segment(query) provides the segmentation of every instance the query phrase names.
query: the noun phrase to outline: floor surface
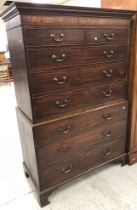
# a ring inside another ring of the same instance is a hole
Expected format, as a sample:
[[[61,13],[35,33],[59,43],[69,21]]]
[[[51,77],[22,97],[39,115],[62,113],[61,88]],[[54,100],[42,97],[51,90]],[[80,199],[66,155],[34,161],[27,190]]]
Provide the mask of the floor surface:
[[[137,164],[130,166],[121,167],[120,164],[110,164],[86,175],[79,178],[72,182],[65,185],[54,192],[48,199],[52,202],[49,206],[42,208],[44,210],[137,210]],[[5,85],[0,87],[0,170],[0,210],[39,210],[41,209],[35,198],[33,193],[33,189],[31,185],[30,180],[25,178],[22,166],[22,156],[20,144],[17,124],[15,110],[16,103],[15,98],[13,84],[9,85]]]

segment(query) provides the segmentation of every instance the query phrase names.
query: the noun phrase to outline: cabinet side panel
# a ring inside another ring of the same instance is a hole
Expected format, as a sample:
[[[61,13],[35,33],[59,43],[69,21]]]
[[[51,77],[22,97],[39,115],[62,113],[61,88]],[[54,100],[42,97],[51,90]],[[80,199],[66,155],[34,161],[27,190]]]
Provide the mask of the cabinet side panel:
[[[39,187],[39,182],[38,177],[37,164],[35,152],[34,142],[33,138],[33,134],[32,127],[30,123],[27,122],[29,121],[24,118],[26,117],[23,117],[21,112],[20,112],[18,108],[17,107],[16,111],[18,123],[19,130],[21,143],[23,158],[24,162],[27,167],[29,171],[30,174],[31,172],[31,177],[33,182],[38,189]]]
[[[28,118],[32,120],[31,100],[30,98],[29,87],[28,79],[26,62],[24,46],[22,33],[22,29],[23,28],[20,27],[7,31],[9,46],[9,48],[11,60],[13,72],[13,77],[15,86],[15,90],[16,94],[17,104],[20,108],[28,117]]]

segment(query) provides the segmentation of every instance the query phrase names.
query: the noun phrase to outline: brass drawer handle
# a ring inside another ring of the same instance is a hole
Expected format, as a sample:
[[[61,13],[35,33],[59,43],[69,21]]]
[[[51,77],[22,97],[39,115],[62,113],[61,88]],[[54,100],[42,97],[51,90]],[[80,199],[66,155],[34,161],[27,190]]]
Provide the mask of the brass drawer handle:
[[[62,171],[66,174],[71,172],[72,170],[72,164],[70,164],[68,165],[63,168],[62,167]]]
[[[110,137],[111,135],[111,130],[110,129],[106,129],[107,130],[104,130],[103,134],[105,135],[103,136]]]
[[[54,81],[58,84],[61,85],[65,84],[65,83],[67,79],[66,75],[65,77],[64,75],[62,79],[58,79],[57,77],[54,77],[53,80]]]
[[[112,94],[112,90],[107,90],[109,91],[104,91],[102,92],[105,97],[110,97]]]
[[[104,150],[104,155],[107,156],[111,155],[112,154],[112,150],[113,149],[109,148],[105,151]]]
[[[66,125],[66,127],[64,128],[59,128],[59,131],[63,134],[65,134],[71,131],[71,126],[70,125]]]
[[[105,69],[103,72],[106,77],[111,77],[113,73],[113,70],[112,69],[107,71]]]
[[[70,146],[67,144],[65,144],[61,146],[58,150],[60,152],[66,152],[69,148],[70,150]]]
[[[52,59],[57,62],[61,62],[65,60],[66,56],[66,54],[64,53],[62,53],[61,56],[57,57],[59,56],[53,55],[52,54]]]
[[[113,39],[114,39],[114,35],[116,34],[113,33],[104,33],[103,35],[105,39],[109,41]]]
[[[104,114],[103,117],[107,120],[111,120],[112,118],[112,114]]]
[[[51,39],[52,39],[57,42],[59,42],[63,41],[64,35],[62,32],[61,34],[57,35],[54,34],[50,34]]]
[[[108,58],[110,58],[114,55],[114,51],[112,50],[108,51],[104,51],[104,55]]]
[[[62,102],[58,100],[56,100],[56,105],[61,108],[63,108],[67,107],[69,101],[67,100],[69,99],[64,99],[64,102]]]

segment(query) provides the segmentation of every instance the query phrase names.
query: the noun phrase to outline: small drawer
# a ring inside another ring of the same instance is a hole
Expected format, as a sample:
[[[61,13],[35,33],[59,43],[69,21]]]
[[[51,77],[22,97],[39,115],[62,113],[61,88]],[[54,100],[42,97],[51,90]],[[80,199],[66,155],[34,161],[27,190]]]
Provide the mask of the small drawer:
[[[55,74],[53,71],[43,72],[37,72],[31,73],[29,74],[30,82],[30,90],[33,96],[34,95],[40,95],[44,94],[58,91],[63,90],[77,88],[83,86],[95,84],[103,82],[108,82],[117,80],[122,79],[126,77],[126,63],[104,63],[103,65],[101,64],[89,66],[85,66],[85,67],[71,69],[71,70],[68,68],[56,70]],[[51,72],[53,73],[48,73]]]
[[[89,64],[92,60],[93,63],[105,62],[116,61],[120,60],[118,61],[125,60],[123,61],[127,60],[127,50],[128,46],[126,45],[102,45],[104,46],[91,47],[87,47],[86,54],[86,60]]]
[[[92,28],[86,29],[86,44],[88,45],[92,45],[109,44],[127,44],[128,42],[128,28],[124,28],[120,27],[121,28]]]
[[[84,48],[80,47],[69,47],[71,48],[65,47],[57,47],[59,48],[50,47],[34,49],[28,49],[29,68],[30,72],[32,71],[36,71],[53,68],[67,67],[71,67],[75,66],[79,67],[90,64],[96,64],[101,62],[120,61],[125,61],[127,58],[127,45],[110,45],[106,46],[101,46]]]
[[[96,128],[87,132],[83,132],[82,134],[74,136],[74,137],[57,142],[56,143],[47,145],[36,150],[37,155],[37,159],[39,162],[39,168],[44,170],[45,166],[50,165],[57,161],[62,161],[71,157],[78,153],[88,149],[93,148],[105,142],[117,140],[120,136],[126,139],[126,135],[127,121],[125,120],[126,121],[122,121],[107,125],[96,129]]]
[[[95,167],[105,163],[106,162],[120,155],[125,154],[125,139],[117,139],[119,140],[103,144],[94,149],[90,149],[88,150],[83,152],[77,156],[75,158],[61,161],[48,167],[47,168],[45,164],[45,169],[41,170],[40,181],[40,186],[41,190],[55,186],[64,182],[67,181],[73,177],[81,175],[83,173],[85,173]]]
[[[33,127],[34,137],[35,147],[50,144],[56,142],[60,144],[59,142],[62,140],[70,138],[74,136],[82,134],[83,132],[87,132],[91,131],[95,128],[99,128],[106,125],[127,119],[128,106],[126,101],[111,105],[104,107],[100,107],[100,109],[91,110],[79,115],[60,120],[57,120],[54,122],[46,124],[46,123]]]
[[[73,114],[71,113],[85,111],[85,109],[89,108],[89,109],[102,104],[106,104],[109,102],[113,103],[115,101],[122,100],[126,98],[126,82],[124,81],[117,81],[119,82],[115,82],[96,86],[91,87],[87,87],[72,91],[65,91],[61,93],[52,94],[44,96],[38,97],[33,98],[34,116],[35,120],[37,121],[45,119],[52,119],[56,117],[62,117],[68,114]]]
[[[68,29],[62,28],[60,28],[46,29],[46,27],[44,28],[32,28],[26,29],[26,38],[27,46],[45,46],[53,45],[51,46],[72,45],[84,45],[84,30],[82,29],[66,28]]]

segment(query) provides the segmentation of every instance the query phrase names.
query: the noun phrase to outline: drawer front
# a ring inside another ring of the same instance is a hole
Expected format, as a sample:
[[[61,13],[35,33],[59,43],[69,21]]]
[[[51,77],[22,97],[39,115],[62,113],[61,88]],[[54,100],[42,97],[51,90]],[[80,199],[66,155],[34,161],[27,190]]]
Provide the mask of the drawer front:
[[[26,32],[27,46],[39,46],[50,45],[54,46],[67,45],[84,45],[85,40],[84,35],[84,30],[82,29],[75,29],[71,28],[67,29],[61,28],[45,29],[46,27],[44,28],[35,28],[27,29]]]
[[[126,60],[127,56],[127,45],[111,45],[107,46],[90,47],[86,48],[70,47],[50,47],[34,49],[28,49],[28,55],[30,71],[36,71],[44,69],[55,68],[74,66],[80,66],[86,64],[95,64],[100,62],[119,61]]]
[[[113,103],[112,102],[126,98],[126,82],[124,81],[120,81],[112,83],[111,83],[90,87],[83,88],[73,91],[65,91],[61,93],[50,95],[39,97],[33,98],[34,114],[35,120],[47,119],[51,119],[56,117],[63,116],[69,113],[70,114],[76,111],[79,112],[83,111],[88,108],[91,108],[95,106],[103,104],[107,104],[109,102]]]
[[[73,177],[77,176],[103,163],[125,153],[125,141],[122,139],[118,139],[118,140],[101,145],[94,149],[90,149],[85,152],[83,152],[78,156],[73,159],[69,159],[64,161],[59,162],[48,167],[45,166],[45,169],[41,170],[41,174],[40,177],[41,182],[40,184],[41,190],[43,189],[52,187],[62,183],[63,182],[67,181]]]
[[[119,103],[112,106],[102,107],[99,109],[94,110],[86,112],[87,113],[80,114],[77,116],[72,117],[68,117],[67,119],[58,120],[54,123],[44,124],[34,127],[33,128],[35,144],[35,146],[40,146],[51,143],[58,142],[58,143],[62,140],[67,139],[76,135],[79,135],[84,132],[87,132],[96,128],[113,123],[127,119],[127,113],[128,109],[127,102],[125,101],[120,103]]]
[[[45,47],[47,48],[35,49],[29,49],[28,52],[29,63],[30,67],[30,71],[36,71],[38,70],[51,68],[71,66],[76,66],[80,63],[81,64],[83,63],[84,51],[85,48],[59,47]]]
[[[121,60],[127,60],[127,45],[104,45],[106,46],[92,47],[88,47],[86,51],[86,60],[88,63],[93,62],[93,63],[104,62],[114,61]]]
[[[32,73],[29,75],[30,79],[30,90],[33,95],[39,95],[57,91],[64,90],[70,88],[72,89],[77,87],[89,85],[104,82],[108,82],[125,78],[126,76],[126,63],[106,63],[104,64],[99,64],[95,66],[86,66],[81,68],[69,69],[70,68],[55,70],[57,71],[53,73],[42,72],[38,72]]]
[[[87,150],[91,148],[93,148],[105,142],[116,140],[119,136],[120,137],[126,138],[126,119],[125,121],[121,121],[116,123],[110,124],[103,127],[88,131],[81,134],[68,139],[65,139],[56,143],[47,145],[38,149],[37,150],[37,159],[39,163],[39,168],[44,170],[45,166],[50,165],[57,161],[62,161],[71,157],[71,158],[82,151]]]
[[[94,28],[86,29],[86,44],[89,45],[112,44],[124,43],[127,44],[128,42],[128,28],[124,28],[120,27],[121,28]]]

